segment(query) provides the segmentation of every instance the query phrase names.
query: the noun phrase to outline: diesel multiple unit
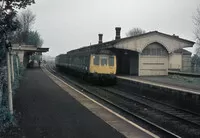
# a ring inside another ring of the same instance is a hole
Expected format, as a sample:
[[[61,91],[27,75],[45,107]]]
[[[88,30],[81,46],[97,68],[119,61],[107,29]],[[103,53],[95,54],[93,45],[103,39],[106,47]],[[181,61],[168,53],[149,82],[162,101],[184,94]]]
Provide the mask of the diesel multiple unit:
[[[55,61],[56,67],[64,69],[75,72],[81,75],[84,79],[93,80],[98,80],[102,81],[109,80],[115,81],[116,77],[115,78],[116,70],[116,57],[111,51],[107,50],[87,51],[82,51],[79,49],[68,52],[67,54],[61,54],[56,57]]]

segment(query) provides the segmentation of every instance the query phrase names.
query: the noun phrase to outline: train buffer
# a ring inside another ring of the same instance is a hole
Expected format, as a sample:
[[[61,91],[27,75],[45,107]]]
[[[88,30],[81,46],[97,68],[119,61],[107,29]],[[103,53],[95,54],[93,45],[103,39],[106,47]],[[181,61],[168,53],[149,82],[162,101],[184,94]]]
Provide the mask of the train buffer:
[[[70,95],[67,91],[74,91],[66,86],[65,90],[58,86],[47,74],[47,70],[45,71],[39,68],[37,69],[30,69],[26,70],[23,79],[17,92],[14,99],[14,109],[18,115],[20,112],[20,121],[19,126],[23,132],[24,136],[29,138],[44,137],[57,137],[62,138],[70,137],[85,138],[83,137],[92,138],[112,138],[135,137],[158,137],[147,130],[132,125],[123,119],[119,117],[93,102],[89,99],[82,100],[84,99],[81,96],[82,101],[87,103],[82,103],[77,100]],[[84,106],[90,103],[88,107]]]

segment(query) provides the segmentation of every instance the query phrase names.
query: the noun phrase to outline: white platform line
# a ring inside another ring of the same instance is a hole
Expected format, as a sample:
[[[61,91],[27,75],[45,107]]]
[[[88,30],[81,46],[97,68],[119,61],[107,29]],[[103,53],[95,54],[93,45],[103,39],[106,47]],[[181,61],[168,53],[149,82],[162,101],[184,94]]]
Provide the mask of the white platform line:
[[[100,106],[116,116],[122,119],[133,126],[141,130],[146,133],[155,138],[159,138],[160,137],[147,130],[134,123],[126,118],[117,113],[110,109],[106,107],[100,103],[91,98],[83,93],[76,89],[70,85],[68,84],[64,81],[48,71],[48,70],[45,69],[45,71],[46,71],[51,75],[53,76],[60,81],[72,89],[88,99]]]

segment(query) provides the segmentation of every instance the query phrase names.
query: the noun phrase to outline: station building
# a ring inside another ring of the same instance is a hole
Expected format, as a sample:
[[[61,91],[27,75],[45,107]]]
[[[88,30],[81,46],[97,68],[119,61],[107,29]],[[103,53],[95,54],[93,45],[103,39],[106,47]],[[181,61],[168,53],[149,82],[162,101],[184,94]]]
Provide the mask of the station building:
[[[102,49],[108,49],[115,53],[117,57],[117,74],[132,75],[142,76],[163,75],[168,75],[168,70],[171,69],[179,70],[183,70],[191,65],[190,60],[191,62],[191,54],[182,48],[191,47],[194,45],[194,42],[181,38],[175,35],[170,35],[156,31],[149,32],[140,35],[123,38],[120,37],[120,33],[121,29],[120,27],[115,27],[116,33],[115,40],[103,43],[102,40],[103,34],[99,34],[99,43],[97,44],[81,48],[80,50],[86,50],[86,51]]]

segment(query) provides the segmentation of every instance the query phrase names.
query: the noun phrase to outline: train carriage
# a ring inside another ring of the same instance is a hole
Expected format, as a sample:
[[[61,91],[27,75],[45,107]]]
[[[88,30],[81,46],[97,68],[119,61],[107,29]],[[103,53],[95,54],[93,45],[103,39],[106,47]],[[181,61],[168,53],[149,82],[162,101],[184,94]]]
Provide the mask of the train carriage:
[[[73,51],[71,51],[66,54],[62,54],[57,56],[55,61],[56,67],[63,68],[69,71],[74,72],[77,74],[81,75],[84,79],[91,81],[93,81],[95,80],[100,82],[103,83],[111,82],[112,84],[116,82],[116,75],[115,77],[116,71],[116,57],[111,51],[107,50],[102,50],[90,52],[84,52],[77,50]]]

